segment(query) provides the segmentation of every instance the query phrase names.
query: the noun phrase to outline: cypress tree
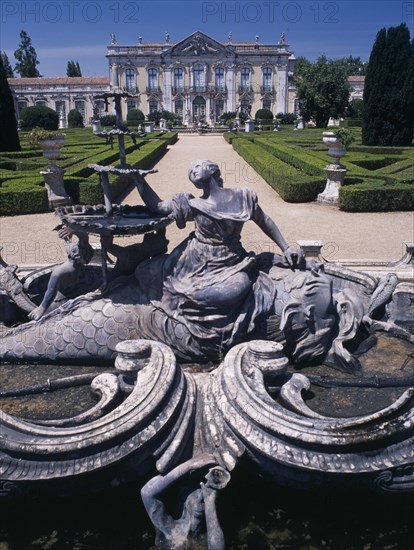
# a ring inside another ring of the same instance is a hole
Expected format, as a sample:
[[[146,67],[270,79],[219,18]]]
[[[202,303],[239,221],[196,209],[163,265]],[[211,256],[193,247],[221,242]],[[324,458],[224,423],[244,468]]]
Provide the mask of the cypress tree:
[[[16,118],[13,98],[7,79],[6,73],[1,56],[0,57],[0,118],[1,122],[0,129],[0,151],[20,151],[20,144],[17,129],[17,122]]]
[[[67,76],[70,77],[80,77],[82,76],[80,66],[78,61],[68,61],[67,66]]]
[[[384,28],[378,32],[370,57],[367,69],[364,91],[364,110],[362,136],[363,144],[370,145],[403,146],[411,145],[414,125],[414,49],[410,41],[409,31],[405,23],[396,27]]]
[[[32,46],[31,39],[23,29],[20,33],[21,44],[20,42],[18,50],[15,50],[14,55],[17,61],[15,69],[20,75],[22,77],[39,77],[41,76],[37,68],[39,62],[37,59],[37,54],[34,47]]]
[[[13,78],[14,76],[13,70],[8,57],[6,53],[5,52],[1,52],[1,56],[3,63],[4,68],[6,75],[7,78]]]

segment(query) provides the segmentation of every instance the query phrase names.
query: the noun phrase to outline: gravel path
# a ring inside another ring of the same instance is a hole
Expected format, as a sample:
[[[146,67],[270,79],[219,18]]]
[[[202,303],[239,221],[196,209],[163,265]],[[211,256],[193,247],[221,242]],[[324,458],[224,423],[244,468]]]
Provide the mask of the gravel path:
[[[351,213],[341,212],[335,207],[313,203],[293,204],[284,202],[272,189],[233,149],[221,136],[182,135],[175,145],[171,146],[157,164],[158,173],[148,176],[148,181],[163,199],[178,191],[195,192],[187,176],[187,170],[191,160],[207,158],[220,164],[225,186],[233,187],[248,186],[257,192],[261,206],[276,222],[287,240],[292,243],[302,239],[323,241],[322,255],[329,260],[362,259],[372,259],[390,261],[399,259],[405,251],[404,241],[414,241],[414,212],[368,213]],[[63,244],[52,229],[59,223],[59,219],[52,213],[0,218],[0,243],[3,247],[2,256],[9,263],[30,265],[60,262],[67,258]],[[246,248],[258,252],[279,249],[259,229],[253,222],[248,222],[243,229],[243,242]],[[181,231],[171,224],[167,230],[171,248],[180,242],[193,227]],[[138,194],[134,189],[123,201],[128,204],[142,204]],[[120,244],[128,244],[134,242],[133,238],[121,239]]]

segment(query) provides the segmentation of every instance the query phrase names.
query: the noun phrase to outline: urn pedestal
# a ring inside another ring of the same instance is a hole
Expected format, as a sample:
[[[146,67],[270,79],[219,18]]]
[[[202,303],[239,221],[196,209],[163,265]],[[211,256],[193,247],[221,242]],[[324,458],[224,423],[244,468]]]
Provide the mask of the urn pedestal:
[[[327,182],[324,191],[318,195],[317,200],[322,203],[336,205],[338,202],[340,188],[344,183],[345,174],[347,173],[347,169],[341,164],[340,160],[346,153],[346,149],[344,148],[334,132],[323,132],[323,142],[329,146],[328,153],[332,158],[333,162],[325,167],[325,171],[327,175]]]
[[[59,207],[64,205],[71,204],[72,200],[65,190],[64,185],[64,176],[65,170],[58,166],[57,167],[56,161],[60,156],[61,151],[59,150],[66,144],[64,134],[60,135],[57,135],[55,139],[46,139],[41,141],[39,145],[43,150],[43,154],[50,162],[50,163],[46,170],[39,172],[43,175],[48,193],[49,207],[54,208]]]

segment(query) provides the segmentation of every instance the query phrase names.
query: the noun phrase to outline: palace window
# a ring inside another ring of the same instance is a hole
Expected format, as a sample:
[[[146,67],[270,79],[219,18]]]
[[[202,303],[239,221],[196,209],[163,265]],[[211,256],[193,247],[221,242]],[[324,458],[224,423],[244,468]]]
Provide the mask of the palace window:
[[[136,102],[131,100],[128,100],[127,103],[127,112],[128,114],[131,110],[132,109],[136,109]]]
[[[242,91],[248,91],[250,88],[250,69],[247,67],[243,67],[241,70],[241,78],[240,87]]]
[[[175,110],[175,114],[176,114],[181,117],[183,117],[183,101],[181,100],[176,100],[174,106]]]
[[[221,91],[224,90],[225,86],[224,75],[224,68],[218,66],[215,70],[215,87],[217,91]]]
[[[135,92],[136,90],[135,71],[132,69],[127,69],[125,73],[126,90],[131,92]]]
[[[152,100],[148,102],[149,110],[150,115],[153,112],[158,111],[158,101],[154,100]]]
[[[264,99],[262,102],[262,108],[271,110],[271,100],[269,99]]]
[[[224,112],[224,101],[222,100],[217,100],[215,103],[215,117],[217,121]]]
[[[157,69],[153,68],[149,68],[148,71],[148,86],[150,90],[155,91],[158,89],[158,78]]]
[[[84,121],[85,119],[85,101],[83,100],[75,100],[74,105],[75,110],[79,111],[81,114]]]
[[[47,102],[44,100],[36,100],[35,102],[36,106],[47,106]]]
[[[251,105],[249,100],[243,99],[245,100],[241,100],[240,105],[241,112],[248,113],[249,113],[249,108],[250,110]]]
[[[205,74],[204,67],[202,64],[198,63],[194,66],[193,71],[194,85],[195,91],[202,91],[205,86]]]
[[[173,86],[176,92],[183,91],[184,84],[183,79],[183,69],[181,68],[175,68],[174,71],[174,84]]]
[[[65,101],[56,101],[55,104],[55,109],[61,117],[62,116],[66,116],[66,105]]]
[[[17,108],[18,106],[18,114],[20,114],[23,109],[28,107],[28,102],[26,101],[18,101]]]
[[[94,105],[94,106],[96,109],[98,117],[104,116],[106,114],[105,109],[105,104],[104,100],[95,100]]]
[[[272,89],[272,69],[269,67],[265,67],[263,70],[263,90],[264,92],[273,90]]]

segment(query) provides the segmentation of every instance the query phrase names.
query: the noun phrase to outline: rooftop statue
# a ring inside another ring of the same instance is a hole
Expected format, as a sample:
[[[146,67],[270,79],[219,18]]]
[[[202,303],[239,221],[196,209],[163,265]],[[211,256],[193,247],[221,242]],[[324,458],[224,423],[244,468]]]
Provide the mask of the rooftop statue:
[[[357,362],[343,346],[344,342],[353,338],[363,318],[363,308],[357,296],[348,288],[334,296],[331,279],[324,274],[322,265],[307,266],[300,251],[288,245],[277,226],[262,209],[254,192],[246,188],[224,189],[218,165],[208,160],[192,162],[189,171],[189,179],[202,194],[198,197],[184,193],[175,194],[170,200],[162,201],[147,183],[143,175],[136,175],[136,183],[146,205],[154,213],[172,215],[178,227],[182,228],[190,221],[194,221],[195,231],[169,254],[159,253],[165,251],[165,235],[154,236],[149,252],[142,254],[135,252],[137,265],[133,274],[128,277],[114,279],[105,290],[91,292],[69,301],[54,311],[47,311],[40,317],[38,308],[31,316],[38,320],[12,328],[3,328],[0,349],[1,356],[8,361],[25,360],[44,361],[83,360],[98,361],[114,359],[116,343],[126,339],[147,338],[168,344],[181,361],[218,361],[235,344],[254,339],[276,340],[283,343],[290,358],[298,363],[329,355],[347,369],[357,368]],[[247,253],[240,240],[243,224],[253,220],[278,246],[284,255]],[[46,338],[52,327],[56,338],[51,342]],[[128,246],[122,253],[118,250],[114,254],[128,256]],[[156,247],[157,238],[163,242]],[[133,270],[129,260],[129,274]]]

